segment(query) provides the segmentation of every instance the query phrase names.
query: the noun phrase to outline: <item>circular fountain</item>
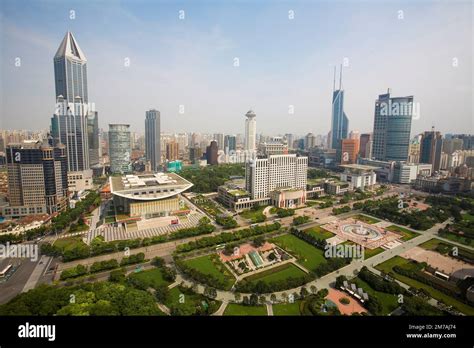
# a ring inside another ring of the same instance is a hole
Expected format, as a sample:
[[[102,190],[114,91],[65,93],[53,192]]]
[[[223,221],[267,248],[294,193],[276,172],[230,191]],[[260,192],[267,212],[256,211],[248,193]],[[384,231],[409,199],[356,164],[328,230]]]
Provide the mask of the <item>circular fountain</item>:
[[[365,238],[368,240],[371,240],[380,238],[381,234],[376,228],[359,223],[350,223],[352,224],[347,224],[340,226],[341,230],[343,233],[352,235],[356,237],[360,237]]]

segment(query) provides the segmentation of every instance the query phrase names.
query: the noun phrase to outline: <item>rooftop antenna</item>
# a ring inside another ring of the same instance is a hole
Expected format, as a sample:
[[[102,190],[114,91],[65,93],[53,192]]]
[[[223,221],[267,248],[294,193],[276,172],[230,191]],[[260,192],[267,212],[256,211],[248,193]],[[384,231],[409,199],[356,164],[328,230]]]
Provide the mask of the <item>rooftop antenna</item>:
[[[335,86],[336,72],[336,66],[334,66],[334,70],[333,85],[333,93],[335,90]]]
[[[342,63],[340,66],[340,78],[339,85],[339,89],[342,90]]]

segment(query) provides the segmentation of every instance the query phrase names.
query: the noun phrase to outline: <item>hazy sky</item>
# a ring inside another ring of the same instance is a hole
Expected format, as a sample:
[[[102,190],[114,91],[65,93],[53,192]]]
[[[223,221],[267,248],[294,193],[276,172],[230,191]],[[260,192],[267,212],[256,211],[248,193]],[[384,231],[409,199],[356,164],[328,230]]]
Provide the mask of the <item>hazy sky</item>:
[[[390,87],[394,96],[413,95],[420,108],[420,118],[412,122],[412,135],[434,126],[443,132],[473,133],[473,8],[471,1],[242,1],[74,1],[41,1],[1,0],[0,5],[0,129],[43,129],[49,126],[55,103],[53,57],[67,30],[72,31],[88,60],[89,101],[94,102],[99,114],[100,126],[106,129],[109,123],[130,123],[134,130],[143,131],[145,110],[155,108],[161,111],[163,132],[203,132],[244,133],[244,115],[250,107],[256,111],[258,133],[272,134],[295,133],[327,134],[330,125],[333,67],[346,60],[348,66],[344,69],[345,109],[350,121],[350,130],[371,131],[373,126],[374,100]],[[179,10],[184,10],[185,19],[179,19]],[[184,105],[184,114],[179,113],[179,105]],[[236,57],[241,65],[234,67]],[[18,57],[22,65],[15,66]],[[288,113],[292,105],[295,113]]]

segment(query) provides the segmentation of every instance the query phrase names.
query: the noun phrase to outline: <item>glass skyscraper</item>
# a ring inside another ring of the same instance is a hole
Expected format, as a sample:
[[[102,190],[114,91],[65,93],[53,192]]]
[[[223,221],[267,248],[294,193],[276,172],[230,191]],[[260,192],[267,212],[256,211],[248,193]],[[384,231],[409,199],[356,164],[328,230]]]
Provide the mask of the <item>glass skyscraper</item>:
[[[390,93],[380,95],[375,104],[375,109],[372,154],[373,158],[377,160],[388,161],[408,161],[410,139],[411,125],[413,110],[413,96],[401,97],[390,97]]]
[[[349,121],[347,116],[344,110],[344,92],[342,89],[342,67],[341,65],[340,78],[339,89],[335,91],[335,80],[334,82],[334,86],[332,102],[332,113],[331,134],[331,138],[330,145],[332,149],[341,149],[341,140],[347,138],[349,125]],[[334,74],[336,73],[334,70]]]
[[[158,171],[160,167],[161,163],[161,143],[160,120],[160,112],[157,110],[151,109],[153,110],[146,111],[145,126],[145,150],[146,160],[150,162],[152,171]]]
[[[115,174],[122,174],[131,172],[131,165],[130,161],[131,155],[131,137],[129,127],[131,127],[127,124],[109,124],[109,146],[110,168],[111,172]]]
[[[88,103],[87,82],[87,60],[84,54],[80,48],[71,32],[67,32],[54,57],[54,70],[55,78],[56,98],[62,95],[65,100],[70,103],[76,102],[78,99],[84,103]]]

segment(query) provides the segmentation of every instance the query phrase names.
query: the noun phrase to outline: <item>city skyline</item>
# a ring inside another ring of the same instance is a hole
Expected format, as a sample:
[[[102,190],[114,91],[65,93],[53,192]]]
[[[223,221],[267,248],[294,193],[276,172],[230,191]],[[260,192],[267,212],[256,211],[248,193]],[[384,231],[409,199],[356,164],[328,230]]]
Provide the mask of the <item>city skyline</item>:
[[[28,128],[45,129],[53,110],[50,102],[54,81],[50,78],[51,59],[64,32],[71,30],[88,57],[90,95],[95,96],[93,102],[101,112],[100,127],[104,129],[110,122],[126,122],[131,124],[131,129],[143,132],[142,112],[154,107],[162,110],[162,128],[164,132],[202,131],[230,133],[245,133],[241,122],[244,111],[253,108],[259,117],[259,133],[305,133],[327,134],[330,128],[331,108],[331,73],[334,65],[344,64],[346,99],[344,108],[351,117],[351,130],[371,131],[374,113],[373,104],[377,96],[390,86],[395,95],[413,95],[421,110],[419,119],[413,119],[412,134],[418,134],[434,126],[443,133],[472,133],[472,98],[469,94],[471,66],[461,63],[469,60],[471,47],[468,18],[464,14],[462,2],[450,10],[445,4],[386,5],[370,10],[370,15],[383,14],[385,21],[393,17],[389,26],[376,35],[412,32],[427,34],[433,23],[445,22],[436,37],[416,42],[420,49],[433,48],[453,30],[449,24],[456,18],[456,37],[451,38],[449,44],[459,64],[454,68],[452,57],[436,55],[423,62],[409,44],[404,50],[410,53],[411,65],[404,57],[391,58],[388,62],[381,58],[386,50],[367,47],[372,41],[362,29],[354,34],[350,29],[364,16],[359,16],[333,33],[333,46],[324,40],[314,43],[309,22],[318,9],[330,17],[337,14],[344,17],[353,5],[347,4],[338,13],[334,7],[328,8],[323,4],[285,3],[270,7],[268,3],[250,6],[257,10],[251,18],[262,25],[258,38],[250,40],[251,30],[237,27],[235,16],[245,10],[241,4],[202,6],[197,10],[192,4],[178,5],[160,4],[154,7],[144,1],[144,8],[162,8],[161,21],[169,24],[157,39],[164,49],[158,59],[162,66],[150,63],[151,53],[144,54],[139,45],[157,29],[152,19],[142,10],[134,14],[127,4],[107,6],[108,14],[98,5],[92,6],[68,4],[54,6],[54,13],[65,16],[65,20],[39,28],[37,19],[24,23],[35,9],[41,13],[51,9],[51,3],[35,4],[14,24],[9,15],[14,19],[16,6],[13,2],[5,2],[0,9],[4,30],[2,60],[6,62],[2,69],[2,129],[21,129],[26,127],[26,115],[34,114],[34,120],[28,123]],[[81,15],[84,11],[89,16],[101,15],[105,22],[113,15],[130,19],[117,33],[123,33],[132,24],[146,31],[133,46],[130,41],[136,30],[113,40],[104,41],[112,27],[111,23],[104,24],[102,34],[93,38]],[[352,45],[345,45],[345,36],[367,40],[359,51]],[[23,105],[26,82],[41,86]],[[283,25],[279,32],[268,36],[271,23]],[[194,82],[196,77],[207,82],[208,88],[199,88]],[[222,11],[227,6],[237,11],[230,19]],[[423,12],[425,28],[413,18]],[[457,114],[455,126],[443,114]],[[128,48],[119,54],[110,54],[122,44]],[[172,61],[183,52],[191,52],[191,56]],[[319,58],[312,55],[318,47],[322,51]],[[180,8],[185,10],[184,19],[178,19]],[[289,41],[295,34],[299,40],[298,44]],[[392,40],[391,45],[397,53],[399,46]],[[403,8],[403,19],[399,19],[400,14],[396,8]],[[271,50],[257,49],[263,43]],[[50,15],[35,16],[46,21]],[[289,20],[289,11],[294,11],[294,18]],[[27,43],[32,53],[24,53]],[[361,68],[369,65],[364,59],[371,62],[369,70]],[[17,30],[19,24],[25,24],[21,32]],[[15,66],[16,58],[20,58],[20,66]],[[149,73],[145,79],[138,79],[144,73]],[[443,91],[443,103],[438,102]],[[99,13],[90,13],[91,7]],[[73,10],[75,19],[69,19]],[[407,73],[399,74],[399,68]],[[170,43],[170,37],[177,39]],[[129,66],[125,66],[128,57]]]

